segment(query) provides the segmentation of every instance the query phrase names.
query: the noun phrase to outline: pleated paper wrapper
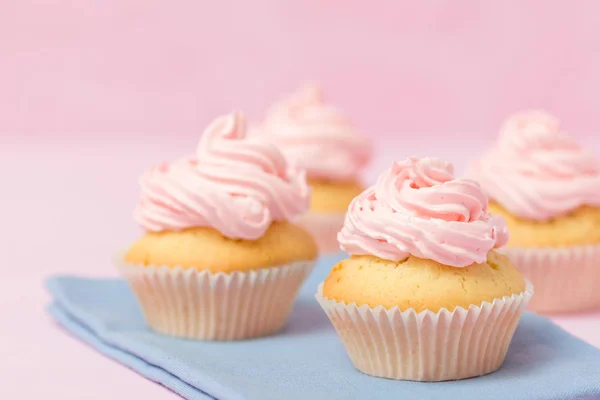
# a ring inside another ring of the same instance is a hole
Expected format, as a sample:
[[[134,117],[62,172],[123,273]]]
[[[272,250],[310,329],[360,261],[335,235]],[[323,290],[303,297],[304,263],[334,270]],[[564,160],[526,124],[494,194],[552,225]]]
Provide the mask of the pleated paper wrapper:
[[[600,245],[588,245],[586,246],[574,246],[558,248],[518,248],[504,247],[498,251],[508,256],[514,264],[535,287],[536,293],[529,306],[531,310],[543,313],[559,313],[583,311],[600,307]]]
[[[149,327],[157,332],[167,335],[193,339],[222,341],[246,339],[274,334],[284,327],[298,291],[304,281],[314,266],[314,261],[303,261],[281,266],[241,272],[218,273],[190,268],[159,266],[140,266],[125,263],[122,259],[117,264],[121,273],[128,282],[138,300]]]
[[[316,242],[320,253],[325,254],[334,253],[340,251],[340,246],[337,237],[338,232],[342,229],[345,218],[345,213],[325,213],[309,212],[296,221],[296,223],[308,231],[312,235]]]
[[[316,297],[338,333],[354,366],[363,373],[374,376],[399,380],[424,381],[441,381],[462,379],[491,373],[502,365],[512,338],[522,314],[533,294],[533,286],[528,282],[525,292],[464,309],[460,306],[451,312],[444,308],[436,313],[429,311],[416,312],[412,309],[401,311],[397,308],[387,309],[382,306],[371,308],[367,305],[358,306],[354,303],[347,304],[326,298],[322,295],[322,283]]]

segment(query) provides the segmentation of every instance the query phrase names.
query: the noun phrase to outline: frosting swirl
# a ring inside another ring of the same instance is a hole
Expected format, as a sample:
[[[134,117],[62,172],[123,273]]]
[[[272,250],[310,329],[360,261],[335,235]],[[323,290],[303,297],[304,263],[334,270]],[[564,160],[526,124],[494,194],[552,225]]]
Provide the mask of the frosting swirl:
[[[471,176],[479,181],[486,194],[513,214],[521,218],[542,221],[565,214],[583,205],[600,206],[600,164],[593,154],[580,146],[570,137],[560,129],[559,120],[542,111],[532,111],[510,117],[503,125],[496,147],[491,151],[473,164]]]
[[[136,219],[144,229],[151,231],[178,230],[194,227],[212,227],[228,237],[252,240],[261,237],[273,221],[290,220],[306,212],[309,205],[309,190],[306,184],[304,173],[290,168],[281,152],[272,143],[256,138],[246,138],[244,117],[238,113],[218,118],[206,129],[198,145],[196,158],[186,159],[152,168],[141,177],[141,199],[135,213]]]
[[[372,150],[371,142],[354,128],[348,119],[337,109],[324,102],[322,90],[312,85],[307,85],[288,98],[275,105],[268,111],[266,119],[262,127],[256,129],[279,146],[286,156],[295,166],[306,171],[309,178],[342,181],[354,180],[366,164],[370,161]]]
[[[508,241],[508,231],[502,218],[490,216],[487,211],[487,199],[477,182],[469,179],[454,179],[453,168],[450,163],[434,158],[417,159],[413,157],[404,161],[395,163],[380,176],[375,186],[369,188],[353,200],[349,207],[344,226],[338,236],[342,249],[353,255],[369,254],[396,262],[404,259],[411,255],[421,258],[430,259],[449,266],[462,267],[485,262],[489,249],[502,246]]]

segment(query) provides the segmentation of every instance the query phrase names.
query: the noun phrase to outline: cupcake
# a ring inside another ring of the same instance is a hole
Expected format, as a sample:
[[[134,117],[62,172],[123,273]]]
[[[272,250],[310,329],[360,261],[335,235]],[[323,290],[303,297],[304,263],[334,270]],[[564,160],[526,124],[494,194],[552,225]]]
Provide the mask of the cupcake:
[[[371,158],[372,143],[356,129],[342,112],[325,102],[321,91],[318,87],[310,85],[304,87],[286,99],[274,105],[268,112],[264,123],[256,130],[278,146],[294,166],[306,171],[308,182],[312,190],[312,198],[309,212],[298,222],[313,234],[321,251],[328,252],[340,250],[336,237],[343,223],[345,213],[352,199],[362,192],[363,188],[359,175]]]
[[[600,306],[600,276],[596,270],[600,259],[600,163],[592,153],[580,146],[562,130],[557,119],[544,112],[534,111],[513,116],[504,123],[495,147],[473,164],[471,176],[479,181],[484,191],[490,198],[490,211],[504,217],[512,237],[503,251],[536,287],[536,295],[530,305],[531,309],[541,312],[561,312],[582,310]]]
[[[141,199],[134,216],[146,233],[130,247],[119,264],[120,269],[136,296],[150,328],[165,335],[208,340],[237,340],[273,334],[284,326],[298,290],[312,268],[317,255],[317,247],[309,233],[290,222],[307,211],[309,204],[309,190],[303,173],[290,169],[284,157],[273,144],[256,138],[246,138],[244,120],[239,113],[218,118],[206,129],[199,143],[196,157],[158,166],[147,172],[141,179]]]
[[[463,379],[493,372],[501,366],[521,315],[534,290],[524,279],[508,258],[493,250],[504,245],[508,238],[508,232],[501,218],[493,217],[487,210],[487,200],[476,181],[454,178],[452,165],[439,159],[409,159],[395,164],[380,176],[375,186],[369,188],[353,200],[338,238],[342,248],[350,254],[349,258],[338,263],[320,286],[316,297],[340,336],[354,366],[362,372],[374,376],[400,380],[435,381]]]

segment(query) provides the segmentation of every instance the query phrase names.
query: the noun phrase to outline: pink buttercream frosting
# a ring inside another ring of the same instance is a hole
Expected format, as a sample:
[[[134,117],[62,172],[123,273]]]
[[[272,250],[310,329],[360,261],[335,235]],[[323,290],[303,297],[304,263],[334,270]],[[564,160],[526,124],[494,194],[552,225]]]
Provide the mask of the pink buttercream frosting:
[[[560,128],[559,121],[544,111],[533,111],[512,116],[504,123],[496,147],[473,164],[471,176],[479,181],[486,194],[514,215],[526,219],[543,221],[565,214],[583,205],[600,206],[600,162],[592,153],[580,146]]]
[[[452,164],[436,158],[410,158],[404,161],[395,163],[380,176],[375,186],[369,188],[353,200],[349,207],[344,226],[338,236],[342,249],[353,255],[371,255],[397,262],[411,255],[455,267],[463,267],[486,261],[488,250],[502,246],[508,241],[508,231],[502,218],[491,216],[487,211],[488,202],[478,183],[472,180],[454,178]]]
[[[193,227],[212,227],[228,237],[253,240],[261,237],[273,221],[291,220],[307,211],[309,206],[309,190],[303,173],[290,168],[281,152],[270,142],[257,138],[246,138],[244,118],[239,114],[230,114],[216,119],[205,131],[198,146],[196,157],[158,166],[148,171],[141,179],[141,200],[135,212],[136,218],[143,228],[149,231],[180,230]]]
[[[372,151],[372,144],[364,135],[357,131],[345,115],[336,108],[326,103],[323,98],[322,90],[313,85],[307,85],[288,98],[274,105],[268,112],[263,125],[256,129],[279,146],[285,154],[295,166],[306,171],[309,178],[336,181],[345,181],[357,179],[360,172],[370,160]]]

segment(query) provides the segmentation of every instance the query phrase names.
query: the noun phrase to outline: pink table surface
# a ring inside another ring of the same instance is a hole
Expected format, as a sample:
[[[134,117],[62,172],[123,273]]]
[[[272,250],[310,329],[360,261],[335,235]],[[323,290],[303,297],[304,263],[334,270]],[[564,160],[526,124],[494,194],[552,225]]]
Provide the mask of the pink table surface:
[[[0,177],[4,190],[0,198],[3,224],[0,235],[3,260],[0,264],[4,278],[0,280],[0,333],[0,398],[104,399],[111,398],[162,399],[177,398],[174,394],[95,352],[82,343],[72,339],[46,316],[43,309],[50,299],[42,285],[43,277],[58,273],[68,273],[89,276],[117,276],[109,258],[115,250],[126,245],[140,233],[130,216],[138,195],[137,178],[140,172],[150,164],[184,154],[195,145],[193,138],[174,141],[138,136],[137,139],[48,139],[44,142],[23,138],[0,137]],[[379,143],[380,154],[368,174],[369,178],[393,159],[410,155],[442,155],[455,162],[460,172],[464,166],[464,156],[484,145],[475,141],[469,141],[469,148],[456,148],[450,138],[418,145],[410,140]],[[580,338],[600,348],[600,312],[552,318],[555,322]]]

